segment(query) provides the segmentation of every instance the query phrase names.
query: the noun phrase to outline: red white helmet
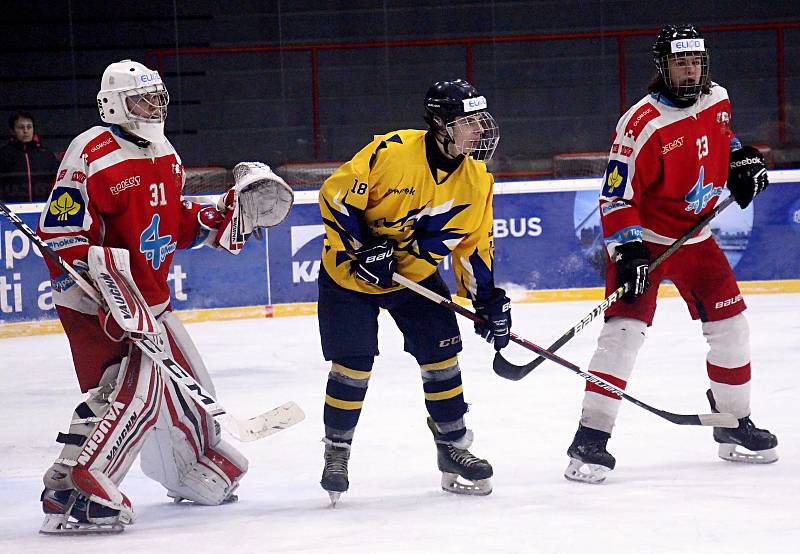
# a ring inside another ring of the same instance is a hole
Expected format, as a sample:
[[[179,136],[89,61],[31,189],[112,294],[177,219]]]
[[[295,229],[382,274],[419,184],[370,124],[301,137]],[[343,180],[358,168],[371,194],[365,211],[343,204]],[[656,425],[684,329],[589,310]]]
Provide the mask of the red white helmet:
[[[132,60],[123,60],[110,64],[104,71],[101,82],[101,88],[97,96],[98,107],[101,119],[105,122],[119,125],[129,132],[151,142],[161,142],[165,141],[164,130],[164,122],[166,118],[169,96],[158,72]]]

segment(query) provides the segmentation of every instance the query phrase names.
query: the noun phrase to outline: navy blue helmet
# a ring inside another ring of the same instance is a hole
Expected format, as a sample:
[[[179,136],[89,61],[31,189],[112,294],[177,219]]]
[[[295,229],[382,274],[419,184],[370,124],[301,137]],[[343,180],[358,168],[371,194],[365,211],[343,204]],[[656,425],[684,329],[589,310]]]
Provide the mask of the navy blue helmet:
[[[479,94],[475,87],[462,79],[435,82],[428,90],[425,99],[425,120],[429,125],[442,139],[441,141],[447,150],[452,144],[458,154],[469,155],[477,160],[490,161],[499,141],[499,129],[495,120],[487,110],[487,103],[485,98]]]

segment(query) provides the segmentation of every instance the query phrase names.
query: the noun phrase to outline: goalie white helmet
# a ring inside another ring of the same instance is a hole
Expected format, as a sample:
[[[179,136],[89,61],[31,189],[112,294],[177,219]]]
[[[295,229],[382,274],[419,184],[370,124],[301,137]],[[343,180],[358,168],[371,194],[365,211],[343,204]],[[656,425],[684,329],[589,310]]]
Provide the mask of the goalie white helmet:
[[[129,132],[151,142],[161,142],[165,141],[164,126],[169,100],[169,96],[158,72],[132,60],[124,60],[110,64],[104,71],[101,82],[101,88],[97,96],[98,107],[101,119],[106,123],[117,124]]]

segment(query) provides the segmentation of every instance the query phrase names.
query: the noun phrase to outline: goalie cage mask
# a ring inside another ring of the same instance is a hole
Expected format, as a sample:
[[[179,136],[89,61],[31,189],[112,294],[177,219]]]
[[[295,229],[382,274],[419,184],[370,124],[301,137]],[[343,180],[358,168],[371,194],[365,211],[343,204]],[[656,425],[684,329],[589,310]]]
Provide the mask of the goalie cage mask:
[[[98,109],[102,120],[107,123],[118,124],[133,134],[151,142],[161,142],[165,141],[164,128],[169,100],[169,94],[158,72],[132,60],[124,60],[109,65],[103,73],[100,90],[97,96]]]

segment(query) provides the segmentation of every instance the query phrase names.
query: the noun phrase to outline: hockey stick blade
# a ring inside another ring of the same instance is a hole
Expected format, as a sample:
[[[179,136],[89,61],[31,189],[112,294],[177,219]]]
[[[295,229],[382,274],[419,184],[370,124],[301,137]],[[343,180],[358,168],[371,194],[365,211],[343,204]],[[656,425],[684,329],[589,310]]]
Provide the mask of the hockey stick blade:
[[[619,300],[628,289],[631,284],[625,283],[614,291],[589,313],[546,349],[550,352],[555,352],[568,342],[591,322],[600,316],[612,305]],[[720,213],[734,202],[734,198],[730,196],[721,202],[708,214],[699,221],[683,235],[675,241],[650,264],[650,271],[656,268],[675,252],[690,238],[708,224]],[[547,359],[541,355],[525,365],[517,365],[507,361],[498,351],[493,362],[493,369],[497,375],[508,380],[517,381],[522,379]]]
[[[645,405],[645,409],[671,422],[679,425],[704,426],[731,428],[737,428],[739,423],[735,416],[729,413],[688,414],[677,414],[650,407]]]
[[[305,413],[295,402],[290,401],[262,414],[246,420],[239,420],[228,414],[224,414],[221,419],[225,419],[231,427],[235,427],[238,433],[239,440],[246,442],[254,441],[269,436],[299,423],[305,419]]]
[[[709,414],[700,414],[698,416],[701,421],[701,425],[708,426],[731,428],[737,428],[739,424],[738,419],[733,414],[727,413],[713,413]]]
[[[514,342],[552,361],[576,374],[585,380],[662,418],[676,424],[683,425],[713,426],[734,428],[738,426],[738,422],[732,414],[723,413],[709,414],[692,414],[686,415],[669,412],[655,408],[631,396],[616,386],[591,373],[583,371],[575,364],[566,360],[555,354],[511,332],[510,339]],[[486,324],[485,320],[473,312],[401,275],[395,273],[392,278],[397,283],[460,315],[469,319],[474,322]]]
[[[132,338],[133,342],[160,368],[179,386],[188,392],[203,409],[217,421],[224,430],[241,442],[249,442],[268,436],[302,421],[306,415],[292,400],[279,407],[260,415],[246,420],[238,418],[227,412],[225,408],[171,357],[157,341],[150,337],[140,338]]]

